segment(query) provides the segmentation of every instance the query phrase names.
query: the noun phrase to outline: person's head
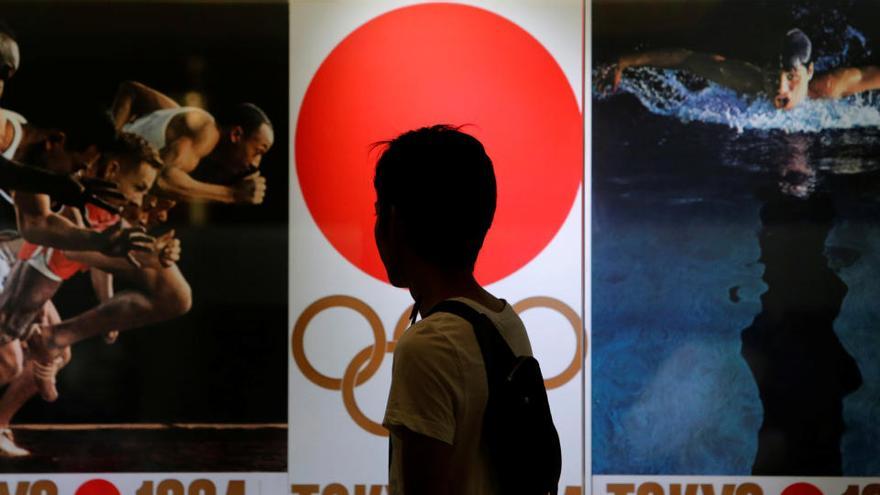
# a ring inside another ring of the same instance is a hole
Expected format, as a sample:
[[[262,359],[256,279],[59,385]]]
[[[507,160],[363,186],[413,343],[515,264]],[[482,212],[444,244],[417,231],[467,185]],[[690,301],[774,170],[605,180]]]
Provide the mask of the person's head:
[[[5,89],[6,82],[12,78],[17,71],[20,65],[20,54],[17,42],[12,32],[4,25],[0,22],[0,96],[1,98]]]
[[[118,134],[117,138],[103,149],[100,157],[87,172],[88,175],[115,183],[126,200],[117,206],[123,206],[127,204],[135,205],[139,207],[143,205],[145,196],[153,186],[162,167],[162,163],[158,154],[144,138],[134,134],[122,132]]]
[[[814,72],[814,64],[810,61],[812,48],[811,42],[805,33],[799,29],[793,29],[788,31],[782,41],[775,77],[771,80],[772,102],[777,109],[790,110],[807,98],[809,84]]]
[[[240,103],[216,115],[217,123],[221,133],[221,139],[216,151],[216,158],[225,164],[228,170],[234,174],[243,174],[254,172],[259,168],[262,158],[268,151],[274,143],[274,130],[271,122],[266,114],[256,105],[249,103]]]
[[[108,114],[97,109],[85,109],[81,111],[72,109],[57,113],[48,127],[28,126],[28,132],[32,132],[35,137],[34,143],[21,150],[24,155],[15,157],[26,164],[38,166],[60,173],[74,173],[91,167],[101,155],[102,151],[112,146],[119,137]]]
[[[384,148],[376,165],[374,183],[377,197],[375,234],[377,245],[390,282],[397,287],[408,287],[411,281],[407,272],[413,260],[450,272],[472,272],[479,252],[494,216],[496,205],[496,184],[492,161],[478,140],[454,127],[446,125],[436,125],[407,132],[388,142],[380,143]]]

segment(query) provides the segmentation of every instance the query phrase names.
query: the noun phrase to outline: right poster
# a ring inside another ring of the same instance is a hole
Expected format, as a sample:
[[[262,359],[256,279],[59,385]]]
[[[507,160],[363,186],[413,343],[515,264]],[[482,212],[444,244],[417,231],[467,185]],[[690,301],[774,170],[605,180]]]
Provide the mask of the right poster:
[[[880,361],[876,358],[880,345],[880,139],[880,23],[880,3],[868,2],[678,0],[659,2],[598,0],[590,6],[592,61],[591,251],[592,463],[594,494],[682,495],[814,495],[880,493]]]

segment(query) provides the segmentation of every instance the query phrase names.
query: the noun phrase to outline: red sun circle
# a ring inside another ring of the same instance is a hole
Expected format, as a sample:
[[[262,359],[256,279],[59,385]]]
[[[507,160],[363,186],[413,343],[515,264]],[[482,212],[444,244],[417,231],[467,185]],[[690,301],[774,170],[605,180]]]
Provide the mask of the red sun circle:
[[[106,480],[102,479],[92,479],[80,486],[75,493],[75,495],[120,495],[120,491],[113,484]]]
[[[482,141],[495,166],[498,188],[498,204],[495,218],[476,266],[476,276],[483,284],[498,281],[526,265],[553,239],[572,208],[583,174],[583,121],[574,91],[556,61],[534,37],[512,22],[489,11],[465,5],[429,3],[392,10],[360,26],[335,47],[316,72],[304,96],[294,137],[296,172],[308,209],[323,234],[343,257],[373,277],[388,281],[373,240],[375,194],[372,181],[377,152],[371,152],[371,144],[393,138],[408,130],[438,123],[467,126],[462,129]]]
[[[799,482],[791,485],[787,487],[782,491],[781,495],[823,495],[823,493],[820,489],[813,485],[809,483],[803,482]]]

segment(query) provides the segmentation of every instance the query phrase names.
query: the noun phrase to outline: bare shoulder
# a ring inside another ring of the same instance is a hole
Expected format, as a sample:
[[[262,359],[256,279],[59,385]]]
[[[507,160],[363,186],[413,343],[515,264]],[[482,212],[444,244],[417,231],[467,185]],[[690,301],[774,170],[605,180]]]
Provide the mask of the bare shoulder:
[[[219,131],[212,116],[206,112],[198,110],[181,112],[181,114],[174,116],[168,126],[168,137],[170,141],[174,141],[183,138],[190,140],[197,148],[207,148],[208,151],[214,147],[219,139]]]
[[[817,75],[810,81],[809,89],[810,93],[813,98],[838,98],[852,94],[852,88],[857,85],[862,78],[862,69],[853,67],[846,67],[833,70],[829,72]]]
[[[192,110],[190,111],[186,111],[175,117],[175,120],[179,120],[179,125],[181,125],[188,131],[190,135],[194,136],[204,132],[210,132],[211,129],[216,129],[213,117],[206,112],[198,110]]]

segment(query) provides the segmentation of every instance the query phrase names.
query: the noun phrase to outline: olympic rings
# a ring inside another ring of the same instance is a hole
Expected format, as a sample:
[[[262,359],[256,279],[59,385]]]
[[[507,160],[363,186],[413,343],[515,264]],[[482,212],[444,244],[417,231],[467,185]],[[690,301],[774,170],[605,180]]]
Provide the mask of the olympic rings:
[[[385,333],[380,319],[373,309],[361,300],[350,296],[334,295],[317,300],[305,309],[295,323],[292,338],[292,349],[294,360],[302,373],[309,381],[323,388],[341,391],[344,407],[354,422],[364,430],[378,436],[388,436],[387,430],[364,414],[356,403],[355,388],[373,377],[380,367],[386,354],[394,352],[397,341],[408,326],[412,305],[404,311],[396,323],[391,341],[385,342]],[[304,338],[307,327],[313,318],[323,311],[334,307],[340,307],[354,310],[366,319],[372,330],[374,342],[356,353],[347,366],[341,378],[330,377],[317,371],[305,355]],[[576,343],[574,355],[568,366],[558,375],[545,379],[545,385],[548,390],[560,387],[575,377],[582,367],[585,349],[582,349],[583,335],[581,328],[581,319],[573,309],[561,301],[550,297],[538,296],[525,299],[512,306],[518,314],[536,308],[546,308],[556,311],[566,318],[575,333]]]
[[[535,296],[523,300],[513,305],[515,311],[520,314],[530,309],[543,307],[557,311],[566,318],[574,331],[576,339],[575,352],[568,367],[558,375],[550,378],[545,378],[545,386],[548,390],[557,388],[565,384],[577,375],[580,370],[582,361],[581,352],[587,352],[583,345],[583,332],[580,331],[581,327],[581,320],[578,314],[571,308],[561,301],[549,297],[539,296]]]
[[[307,378],[318,386],[333,390],[341,390],[342,380],[324,375],[317,371],[311,364],[305,354],[304,347],[304,337],[306,328],[312,319],[324,310],[334,307],[342,307],[349,308],[359,313],[366,318],[373,332],[374,341],[370,361],[363,373],[359,374],[356,385],[360,385],[373,376],[380,367],[385,354],[383,343],[385,338],[384,329],[380,319],[373,309],[361,300],[349,296],[337,295],[323,298],[316,301],[304,310],[295,324],[292,338],[293,342],[292,348],[294,360]]]

